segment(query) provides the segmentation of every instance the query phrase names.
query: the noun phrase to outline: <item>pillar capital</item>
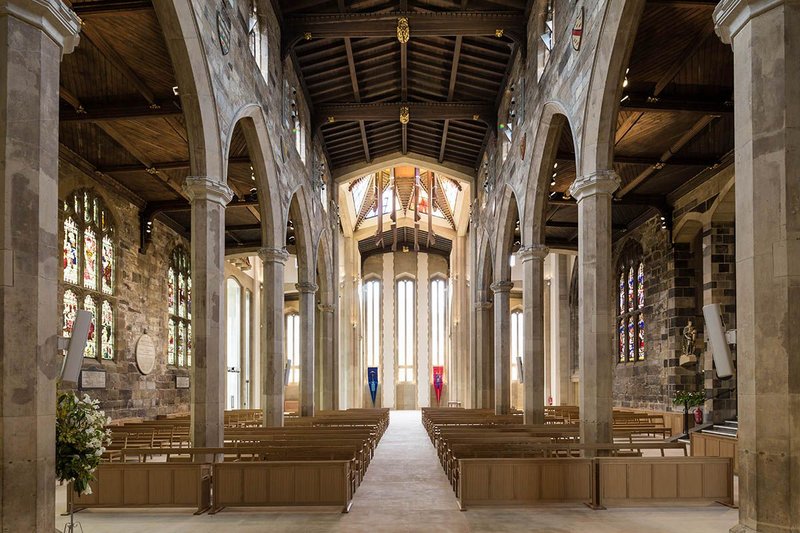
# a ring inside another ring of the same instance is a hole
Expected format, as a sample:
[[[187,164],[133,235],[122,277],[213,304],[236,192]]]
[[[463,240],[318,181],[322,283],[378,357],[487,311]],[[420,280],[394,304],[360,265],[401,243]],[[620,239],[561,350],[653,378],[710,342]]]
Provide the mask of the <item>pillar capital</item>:
[[[733,39],[736,35],[751,19],[785,3],[785,0],[722,0],[716,7],[713,14],[713,18],[715,26],[715,31],[722,41],[727,44],[732,44]]]
[[[579,202],[584,198],[601,194],[610,195],[616,191],[620,184],[620,179],[614,170],[603,170],[594,172],[590,174],[576,178],[569,190],[570,194]]]
[[[71,53],[78,44],[81,20],[62,0],[1,0],[0,5],[0,17],[9,16],[22,21],[41,30],[61,48],[62,55]]]
[[[285,248],[267,247],[263,247],[259,249],[258,254],[263,263],[278,263],[285,265],[289,257],[289,254]]]
[[[315,294],[318,289],[318,285],[310,282],[300,282],[295,285],[296,289],[302,294]]]
[[[322,312],[325,313],[334,313],[336,309],[336,305],[322,304],[318,304],[317,308]]]
[[[188,176],[182,189],[192,203],[199,201],[207,201],[217,203],[223,206],[227,205],[231,200],[233,196],[233,192],[227,184],[214,178],[202,176]]]
[[[523,263],[533,260],[543,261],[549,253],[549,248],[541,244],[535,244],[530,246],[521,248],[516,254],[519,259]]]
[[[490,287],[494,294],[505,293],[509,293],[515,284],[511,281],[496,281]]]

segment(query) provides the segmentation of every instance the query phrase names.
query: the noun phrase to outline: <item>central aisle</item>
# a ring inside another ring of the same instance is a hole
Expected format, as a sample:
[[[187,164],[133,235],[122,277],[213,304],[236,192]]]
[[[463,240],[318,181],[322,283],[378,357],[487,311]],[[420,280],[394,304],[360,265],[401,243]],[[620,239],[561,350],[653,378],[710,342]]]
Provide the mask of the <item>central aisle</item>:
[[[376,451],[363,482],[356,492],[350,513],[294,511],[276,511],[226,509],[216,515],[193,516],[185,510],[159,510],[145,509],[105,511],[101,510],[83,511],[75,516],[83,525],[84,533],[139,533],[143,531],[178,533],[273,533],[464,533],[468,532],[615,533],[664,533],[689,530],[693,533],[716,533],[728,530],[738,522],[738,511],[720,506],[691,508],[651,509],[646,508],[594,511],[582,506],[538,508],[473,508],[466,512],[459,511],[454,494],[437,459],[435,451],[422,426],[420,411],[392,411],[389,426]],[[65,488],[57,489],[57,511],[65,509]],[[59,529],[66,519],[59,516],[57,522]]]

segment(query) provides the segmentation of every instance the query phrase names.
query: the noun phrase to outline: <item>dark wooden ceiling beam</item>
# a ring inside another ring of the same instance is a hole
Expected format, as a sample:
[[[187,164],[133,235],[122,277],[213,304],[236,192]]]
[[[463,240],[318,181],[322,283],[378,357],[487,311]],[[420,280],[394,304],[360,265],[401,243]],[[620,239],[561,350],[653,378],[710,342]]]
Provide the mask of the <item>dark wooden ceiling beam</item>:
[[[71,7],[76,14],[83,18],[87,16],[107,14],[119,15],[124,13],[128,13],[140,11],[152,11],[153,7],[151,0],[103,0],[91,2],[72,2]]]
[[[714,8],[719,3],[718,0],[649,0],[647,4],[654,5],[662,5],[685,8]]]
[[[626,164],[647,165],[668,164],[676,166],[686,166],[709,167],[719,164],[720,158],[713,156],[675,156],[666,161],[662,161],[659,156],[650,156],[646,155],[640,156],[614,154],[614,163]],[[559,163],[575,163],[575,154],[568,152],[558,152],[556,159]]]
[[[708,38],[714,33],[713,28],[713,22],[709,16],[709,19],[695,40],[688,42],[677,58],[669,67],[659,79],[656,84],[653,91],[653,97],[658,97],[661,93],[673,80],[689,61],[705,43]],[[619,143],[633,128],[645,113],[642,111],[638,111],[630,114],[618,129],[615,135],[615,145]]]
[[[420,103],[414,102],[401,102],[397,103],[339,104],[319,105],[314,121],[314,128],[316,129],[327,123],[353,121],[399,121],[401,107],[408,106],[411,121],[418,120],[459,120],[466,121],[475,120],[491,125],[494,113],[494,107],[481,102]]]
[[[716,115],[729,114],[733,113],[733,102],[724,100],[691,100],[679,98],[671,98],[636,95],[628,95],[620,102],[620,110],[626,111],[645,112],[689,112],[707,115],[712,114]]]
[[[662,169],[667,165],[680,150],[701,132],[714,120],[719,117],[715,115],[705,115],[698,120],[689,131],[683,135],[664,152],[658,162],[639,173],[634,179],[617,191],[616,197],[621,198],[632,191],[648,178]]]
[[[463,37],[459,35],[456,37],[448,87],[448,102],[452,101],[454,94],[457,79],[461,52]],[[440,143],[439,156],[438,160],[440,163],[444,161],[450,120],[445,120],[441,139]],[[466,7],[468,0],[462,0],[462,8]]]
[[[160,103],[156,101],[156,96],[144,80],[137,74],[117,51],[100,33],[92,23],[89,21],[83,24],[81,28],[81,34],[91,42],[98,50],[133,86],[145,99],[153,109],[160,107]]]
[[[102,105],[94,106],[85,102],[82,110],[64,111],[60,112],[60,122],[110,122],[120,120],[137,120],[160,119],[172,116],[182,116],[183,112],[176,101],[158,101],[158,108],[153,108],[146,105],[128,103],[124,104]]]
[[[153,162],[150,168],[140,164],[127,164],[109,165],[98,168],[100,171],[108,174],[144,171],[152,172],[155,171],[180,170],[186,170],[190,169],[190,162],[185,159],[180,161]],[[229,159],[229,165],[243,166],[252,164],[249,156],[243,156],[241,157],[233,157]]]
[[[350,13],[312,14],[285,17],[283,49],[283,56],[286,57],[296,45],[303,40],[316,39],[335,39],[349,37],[360,37],[397,38],[397,19],[402,16],[408,19],[412,40],[418,37],[453,36],[495,36],[499,34],[521,45],[525,44],[527,33],[527,22],[520,11],[460,11],[438,12],[412,12],[405,11],[389,13]]]

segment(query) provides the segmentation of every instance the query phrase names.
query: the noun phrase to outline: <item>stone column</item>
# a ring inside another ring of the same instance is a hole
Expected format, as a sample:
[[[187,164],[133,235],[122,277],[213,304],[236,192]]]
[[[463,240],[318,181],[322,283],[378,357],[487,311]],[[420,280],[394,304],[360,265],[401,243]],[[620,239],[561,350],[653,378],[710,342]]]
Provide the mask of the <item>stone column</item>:
[[[315,283],[302,282],[295,285],[299,293],[300,335],[300,414],[304,417],[313,417],[315,412],[315,379],[314,375],[315,347],[315,298],[318,287]]]
[[[10,0],[0,3],[0,79],[4,80],[0,94],[0,166],[3,182],[0,204],[0,297],[3,311],[0,317],[0,472],[0,530],[12,532],[55,531],[55,466],[54,457],[56,386],[61,360],[57,355],[57,337],[61,332],[57,298],[61,248],[59,240],[58,165],[59,72],[62,54],[71,52],[78,43],[79,19],[59,0]]]
[[[381,397],[380,407],[387,408],[396,408],[396,386],[395,375],[396,349],[397,345],[395,335],[397,320],[395,310],[395,281],[394,258],[393,254],[382,254],[383,267],[381,283],[382,293],[381,303],[382,307],[382,340],[381,344],[382,356],[379,367],[379,386],[378,393]],[[359,382],[364,391],[364,405],[372,406],[371,400],[367,386],[366,366]]]
[[[800,81],[800,4],[796,1],[725,0],[713,12],[719,35],[733,46],[735,90],[736,204],[736,276],[739,431],[739,525],[731,530],[739,532],[800,532],[800,329],[800,227]]]
[[[494,354],[492,302],[487,300],[485,291],[479,291],[478,300],[475,304],[475,354],[476,358],[475,367],[475,380],[477,404],[475,407],[484,409],[494,407]]]
[[[521,249],[517,254],[517,258],[521,260],[523,269],[524,345],[523,375],[524,379],[524,424],[544,424],[545,371],[544,318],[545,309],[544,302],[544,261],[549,251],[544,245],[534,245]]]
[[[513,287],[513,281],[496,281],[491,286],[494,296],[494,364],[495,414],[509,414],[511,409],[510,354],[510,292]]]
[[[322,364],[321,368],[322,378],[322,393],[323,403],[320,409],[327,410],[331,410],[336,409],[335,401],[337,385],[336,374],[338,367],[335,355],[335,334],[334,319],[336,310],[336,306],[327,304],[320,304],[317,306],[321,315],[321,341],[320,345],[322,358]]]
[[[612,195],[619,185],[619,179],[613,171],[599,171],[576,179],[570,189],[571,194],[578,202],[579,230],[578,264],[579,290],[578,322],[580,390],[580,437],[583,444],[611,443],[613,424],[612,373],[614,361],[614,299],[612,295],[613,266],[612,261]]]
[[[430,286],[428,264],[428,253],[417,253],[417,262],[416,299],[415,305],[416,309],[416,356],[417,408],[427,407],[431,406],[432,370],[430,355],[430,305],[429,300]]]
[[[570,329],[569,306],[569,271],[570,257],[563,254],[555,254],[552,261],[551,298],[551,341],[552,359],[554,363],[554,405],[568,405],[571,382],[570,361]]]
[[[225,399],[224,395],[226,370],[225,289],[224,263],[225,259],[225,207],[234,194],[225,183],[211,177],[187,177],[183,189],[191,204],[191,249],[193,297],[192,302],[192,328],[193,356],[191,392],[191,418],[193,445],[197,447],[219,447],[223,445]]]
[[[283,248],[266,247],[259,250],[259,254],[263,267],[262,317],[261,344],[262,408],[264,412],[264,426],[283,427],[284,397],[284,352],[285,348],[284,337],[284,281],[285,265],[290,254]]]

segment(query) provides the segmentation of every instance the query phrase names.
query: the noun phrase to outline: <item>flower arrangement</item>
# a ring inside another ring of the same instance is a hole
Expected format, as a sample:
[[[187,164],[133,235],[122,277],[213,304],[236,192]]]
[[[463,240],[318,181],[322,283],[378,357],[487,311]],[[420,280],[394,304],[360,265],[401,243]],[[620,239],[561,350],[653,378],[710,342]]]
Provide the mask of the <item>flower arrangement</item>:
[[[105,426],[111,421],[99,407],[99,402],[85,395],[81,399],[72,391],[60,392],[57,401],[56,424],[56,473],[59,480],[73,483],[74,490],[78,495],[91,493],[90,483],[94,478],[93,473],[99,464],[106,447],[111,441],[111,433]]]
[[[705,400],[705,392],[703,391],[694,392],[684,391],[677,391],[673,400],[674,404],[681,404],[687,408],[702,406]]]

